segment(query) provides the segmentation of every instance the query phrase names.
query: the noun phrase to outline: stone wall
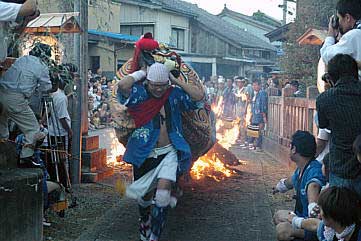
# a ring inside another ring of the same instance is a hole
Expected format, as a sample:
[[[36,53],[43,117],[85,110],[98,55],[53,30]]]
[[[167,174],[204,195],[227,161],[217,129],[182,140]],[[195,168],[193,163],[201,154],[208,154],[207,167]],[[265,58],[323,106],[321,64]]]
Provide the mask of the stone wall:
[[[0,170],[0,240],[9,241],[41,241],[43,229],[42,221],[43,215],[43,202],[42,171],[39,169],[6,169],[4,168]]]

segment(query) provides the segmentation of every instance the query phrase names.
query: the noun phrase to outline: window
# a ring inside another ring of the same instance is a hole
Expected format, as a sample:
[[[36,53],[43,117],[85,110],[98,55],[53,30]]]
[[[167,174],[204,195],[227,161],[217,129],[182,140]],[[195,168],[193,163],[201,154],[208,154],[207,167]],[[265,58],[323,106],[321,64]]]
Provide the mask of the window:
[[[184,44],[185,38],[185,33],[184,29],[174,28],[172,28],[170,44],[173,47],[180,50],[184,50],[185,42]]]
[[[254,50],[254,56],[257,57],[261,57],[261,51],[259,50]]]
[[[100,56],[92,56],[90,57],[91,63],[91,69],[93,73],[96,73],[97,71],[100,67]]]
[[[228,54],[231,56],[237,56],[237,48],[235,46],[231,45],[229,45],[228,50]]]
[[[244,55],[245,57],[249,57],[250,55],[250,50],[246,49],[244,51]]]
[[[120,33],[123,34],[131,35],[136,36],[140,36],[148,32],[151,32],[153,35],[154,37],[154,25],[121,25],[120,28]]]
[[[270,52],[268,51],[263,51],[262,54],[262,58],[266,59],[270,59]]]
[[[123,65],[124,63],[125,65],[126,61],[119,59],[117,61],[117,70],[121,68]]]

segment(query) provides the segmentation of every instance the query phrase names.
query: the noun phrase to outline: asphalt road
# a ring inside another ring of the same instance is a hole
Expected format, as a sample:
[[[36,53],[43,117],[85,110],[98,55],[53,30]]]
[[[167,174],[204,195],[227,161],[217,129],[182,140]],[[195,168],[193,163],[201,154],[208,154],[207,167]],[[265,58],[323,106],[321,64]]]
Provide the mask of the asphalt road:
[[[231,167],[234,172],[232,176],[219,182],[209,178],[199,180],[181,181],[185,195],[180,199],[176,208],[170,210],[167,223],[161,240],[166,241],[275,241],[275,228],[272,222],[272,216],[276,209],[283,208],[290,208],[295,205],[292,199],[293,193],[277,195],[272,195],[272,188],[280,178],[285,177],[293,171],[264,153],[245,150],[233,145],[231,151],[241,160],[240,165]],[[44,240],[63,241],[135,241],[139,240],[138,231],[138,210],[136,201],[119,197],[114,188],[115,181],[119,178],[130,178],[130,169],[117,168],[114,175],[96,184],[82,184],[73,190],[78,199],[78,204],[76,208],[67,210],[65,218],[60,218],[52,213],[47,214],[53,226],[44,229]],[[105,147],[109,146],[112,130],[104,129],[94,132],[100,136],[100,146]]]
[[[271,194],[271,188],[279,179],[291,171],[263,153],[257,153],[235,147],[231,150],[243,161],[242,165],[231,167],[235,172],[232,176],[219,182],[209,178],[197,181],[182,182],[185,195],[180,199],[176,208],[170,210],[168,220],[162,240],[171,241],[229,241],[233,240],[242,241],[271,241],[276,240],[272,218],[275,209],[285,206],[292,206],[289,196],[280,196],[276,197]],[[106,212],[101,219],[79,237],[77,241],[88,241],[92,240],[103,241],[138,241],[138,218],[136,201],[123,199]],[[112,177],[102,182],[111,186],[116,178]]]

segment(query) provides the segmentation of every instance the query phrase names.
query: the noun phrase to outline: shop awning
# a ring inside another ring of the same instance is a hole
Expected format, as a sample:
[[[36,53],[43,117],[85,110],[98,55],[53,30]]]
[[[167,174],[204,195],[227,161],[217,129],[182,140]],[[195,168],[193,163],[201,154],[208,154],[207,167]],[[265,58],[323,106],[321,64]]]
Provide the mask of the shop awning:
[[[135,36],[131,35],[117,33],[111,32],[97,31],[99,30],[90,29],[89,31],[88,29],[89,36],[90,34],[89,39],[94,40],[99,40],[99,38],[98,39],[94,37],[96,36],[100,37],[100,39],[105,38],[109,39],[109,40],[117,42],[118,41],[123,42],[134,43],[139,40],[139,36]]]
[[[80,26],[76,18],[79,16],[79,12],[69,12],[67,13],[48,13],[42,14],[37,18],[30,22],[28,24],[25,30],[26,33],[37,33],[35,34],[44,33],[58,34],[61,33],[77,33],[81,32]]]

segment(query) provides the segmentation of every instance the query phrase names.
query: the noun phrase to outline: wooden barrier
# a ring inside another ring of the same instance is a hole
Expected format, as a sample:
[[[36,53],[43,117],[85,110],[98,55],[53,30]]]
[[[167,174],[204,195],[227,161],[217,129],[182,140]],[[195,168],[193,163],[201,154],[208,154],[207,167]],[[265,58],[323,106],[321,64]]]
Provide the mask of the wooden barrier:
[[[293,133],[299,130],[305,130],[311,132],[316,138],[318,129],[314,122],[314,118],[316,110],[316,98],[318,94],[317,86],[311,86],[307,88],[307,98],[302,98],[290,97],[292,94],[292,90],[288,88],[284,88],[282,91],[282,96],[275,96],[271,95],[276,91],[269,91],[268,108],[268,123],[264,138],[263,149],[276,158],[289,164],[288,153],[283,153],[288,151]]]

